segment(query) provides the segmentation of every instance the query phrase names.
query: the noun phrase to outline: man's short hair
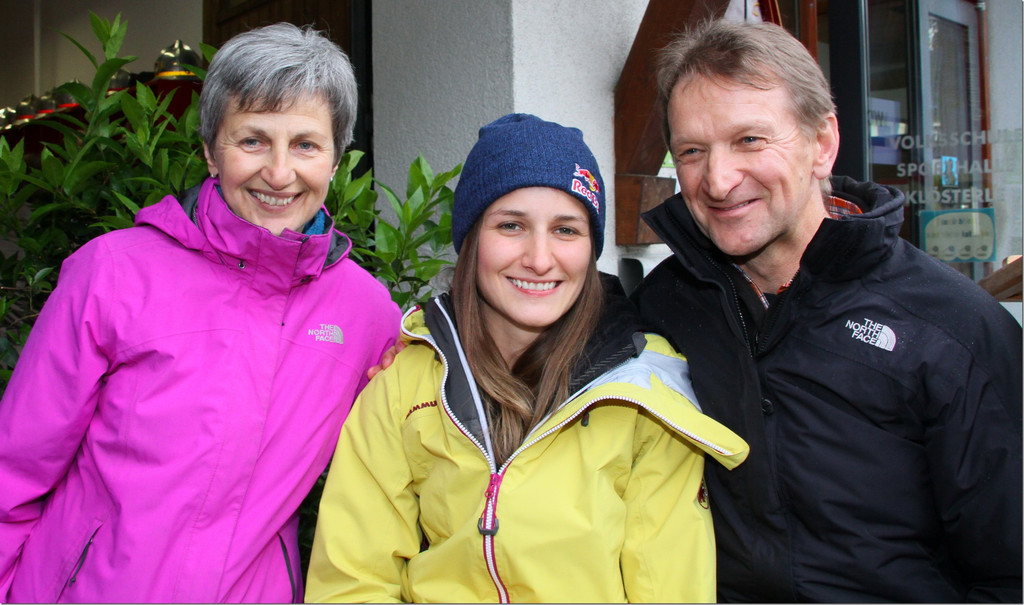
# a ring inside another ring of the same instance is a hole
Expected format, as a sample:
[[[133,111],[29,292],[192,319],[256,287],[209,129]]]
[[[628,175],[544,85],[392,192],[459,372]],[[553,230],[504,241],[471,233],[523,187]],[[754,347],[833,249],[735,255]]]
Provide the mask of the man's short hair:
[[[670,141],[667,106],[675,84],[700,76],[711,80],[726,79],[759,89],[770,89],[782,84],[789,94],[794,114],[806,133],[813,136],[817,132],[826,116],[837,111],[829,85],[817,63],[802,44],[785,29],[770,23],[735,22],[720,19],[704,22],[680,34],[661,51],[657,67],[657,82],[660,107],[663,111],[663,132],[666,142]]]

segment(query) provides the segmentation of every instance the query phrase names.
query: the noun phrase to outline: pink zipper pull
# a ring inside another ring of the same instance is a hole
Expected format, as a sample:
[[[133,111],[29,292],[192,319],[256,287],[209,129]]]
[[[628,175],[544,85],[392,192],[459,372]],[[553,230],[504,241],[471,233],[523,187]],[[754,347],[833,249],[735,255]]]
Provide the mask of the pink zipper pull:
[[[489,500],[496,496],[498,490],[503,477],[503,475],[496,473],[491,475],[488,487],[485,495]]]
[[[495,512],[497,495],[499,490],[503,475],[495,473],[492,474],[485,494],[486,500],[484,509],[478,523],[478,529],[481,534],[487,536],[493,536],[497,533],[499,525]]]

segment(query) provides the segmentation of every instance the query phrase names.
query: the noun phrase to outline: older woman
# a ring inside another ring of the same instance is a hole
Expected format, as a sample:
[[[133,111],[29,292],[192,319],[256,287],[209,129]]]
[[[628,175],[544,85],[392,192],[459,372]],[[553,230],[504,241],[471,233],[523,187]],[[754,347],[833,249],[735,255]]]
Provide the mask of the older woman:
[[[0,406],[0,601],[208,601],[294,601],[302,598],[297,539],[297,507],[329,460],[342,423],[371,366],[394,341],[401,316],[385,288],[346,256],[351,242],[334,228],[321,204],[353,130],[356,99],[353,71],[343,51],[316,31],[280,24],[238,35],[223,46],[211,64],[200,101],[202,132],[211,178],[178,199],[169,197],[137,214],[136,227],[107,234],[88,243],[65,262],[58,285],[37,321]]]

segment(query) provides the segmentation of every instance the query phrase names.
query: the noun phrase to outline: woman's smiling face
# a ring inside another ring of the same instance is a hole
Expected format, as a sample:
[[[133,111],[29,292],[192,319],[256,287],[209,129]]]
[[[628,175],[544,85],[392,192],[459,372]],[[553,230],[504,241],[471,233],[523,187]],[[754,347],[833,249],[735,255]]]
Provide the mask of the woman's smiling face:
[[[240,111],[232,101],[225,116],[212,149],[208,145],[204,148],[211,174],[219,178],[222,195],[230,208],[236,215],[277,235],[287,228],[298,232],[314,217],[323,204],[336,168],[332,126],[328,106],[318,97],[299,99],[281,111],[263,112]]]
[[[582,290],[592,256],[589,216],[581,201],[563,191],[544,187],[530,187],[516,190],[499,198],[491,204],[481,218],[478,249],[477,286],[484,301],[484,319],[489,332],[505,358],[518,354],[571,308]]]

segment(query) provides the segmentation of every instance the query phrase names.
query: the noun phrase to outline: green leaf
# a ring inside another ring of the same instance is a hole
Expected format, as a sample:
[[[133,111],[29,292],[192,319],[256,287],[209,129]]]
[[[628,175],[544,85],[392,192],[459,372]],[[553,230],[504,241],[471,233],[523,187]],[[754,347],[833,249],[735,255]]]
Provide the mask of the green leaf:
[[[403,222],[407,226],[410,231],[415,229],[418,225],[417,222],[423,222],[418,219],[422,216],[427,205],[427,201],[424,195],[425,190],[421,188],[414,191],[409,197],[404,206],[406,211]]]
[[[92,90],[79,81],[70,81],[59,86],[56,90],[66,92],[72,96],[76,102],[85,107],[92,97]],[[71,116],[67,114],[58,114],[70,118]]]
[[[157,109],[157,99],[151,88],[147,85],[137,81],[136,88],[136,98],[140,106],[146,110],[146,114],[150,115],[155,112],[160,113]],[[173,91],[167,95],[168,96],[162,108],[166,108],[166,104],[170,102],[170,97],[173,97]]]
[[[51,191],[50,185],[45,181],[34,176],[30,174],[22,174],[17,177],[21,180],[42,190],[47,191]]]
[[[379,221],[376,226],[374,241],[377,256],[385,262],[390,262],[396,258],[400,234],[395,227],[383,221]]]
[[[104,216],[89,226],[100,228],[106,231],[109,231],[121,229],[133,226],[133,220],[124,217],[114,216]]]
[[[18,141],[13,148],[8,147],[7,139],[1,139],[3,147],[0,150],[0,156],[8,166],[13,169],[18,168],[23,168],[24,142],[24,138]]]
[[[97,103],[96,113],[100,117],[107,117],[116,112],[120,111],[122,97],[126,96],[122,90],[104,97]],[[114,119],[107,122],[99,121],[95,121],[91,124],[97,128],[95,132],[99,134],[109,134],[112,126],[119,124],[123,120]]]
[[[458,164],[456,167],[449,171],[436,175],[432,182],[432,193],[437,193],[454,177],[461,173],[462,164]],[[449,189],[449,193],[452,193]]]
[[[419,211],[423,204],[423,189],[416,189],[408,199],[403,203],[399,214],[400,220],[400,225],[404,231],[410,232],[415,228],[414,221],[414,217]]]
[[[343,201],[356,201],[362,198],[363,195],[368,192],[373,194],[372,197],[376,199],[376,193],[371,191],[372,180],[367,173],[351,182],[344,188]]]
[[[74,166],[74,170],[69,170],[64,183],[64,187],[67,194],[71,195],[75,195],[81,192],[82,188],[88,186],[91,178],[111,168],[114,164],[109,162],[101,161],[85,161],[79,163]]]
[[[164,198],[167,194],[161,191],[154,190],[149,193],[146,197],[143,202],[143,207],[147,207],[153,205],[157,203]]]
[[[198,97],[193,92],[193,98],[192,103],[182,116],[179,125],[181,131],[187,133],[196,133],[199,125],[199,113],[194,109],[198,104]]]
[[[90,11],[90,21],[94,34],[101,44],[105,45],[110,36],[110,23]]]
[[[53,202],[55,203],[46,204],[35,209],[31,214],[28,220],[29,225],[30,224],[37,222],[44,216],[52,212],[67,209],[72,207],[72,204],[65,202]],[[18,245],[23,247],[23,245],[20,241]]]
[[[406,197],[411,197],[414,191],[421,188],[429,191],[431,190],[430,183],[433,178],[432,170],[420,154],[411,164],[408,173],[406,193]]]
[[[401,216],[403,203],[398,198],[391,189],[385,186],[380,186],[380,188],[389,202],[393,211],[397,216]],[[380,185],[379,181],[374,181],[379,185]]]
[[[392,299],[401,309],[405,309],[409,308],[412,297],[412,292],[401,292],[393,290],[392,289],[391,294]]]
[[[120,104],[122,111],[128,120],[134,130],[139,131],[148,128],[146,113],[143,108],[139,100],[131,95],[122,95],[120,99]],[[139,88],[146,88],[141,86]]]
[[[132,213],[132,215],[136,214],[140,209],[138,205],[134,201],[120,193],[115,192],[114,194],[121,203],[123,205]]]
[[[198,65],[194,65],[187,63],[182,63],[182,67],[193,74],[201,80],[205,80],[207,72],[207,70]]]
[[[51,187],[56,188],[62,184],[64,180],[64,164],[47,149],[45,149],[41,155],[41,164],[43,175],[47,182]]]
[[[30,283],[35,283],[46,277],[48,275],[53,271],[53,267],[46,267],[36,272],[36,273],[31,280]]]
[[[109,29],[109,37],[105,40],[103,45],[106,58],[109,59],[115,57],[120,50],[127,32],[127,20],[122,24],[120,12],[118,13]]]
[[[65,137],[70,137],[71,141],[65,142],[64,145],[76,145],[78,140],[82,135],[80,126],[66,124],[61,120],[51,119],[37,121],[40,126],[54,130],[61,133]]]
[[[199,46],[205,60],[208,65],[217,51],[217,47],[201,42],[200,42]]]
[[[351,174],[360,160],[364,157],[365,153],[359,150],[351,150],[344,154],[342,160],[339,164],[339,170],[344,169],[347,173]]]
[[[168,150],[166,149],[160,149],[153,154],[151,167],[154,174],[155,179],[151,179],[157,183],[167,182],[167,174],[169,165]],[[156,137],[154,141],[158,140]]]
[[[146,175],[142,175],[129,178],[128,181],[142,186],[145,189],[152,189],[150,188],[161,189],[166,187],[166,183]]]

